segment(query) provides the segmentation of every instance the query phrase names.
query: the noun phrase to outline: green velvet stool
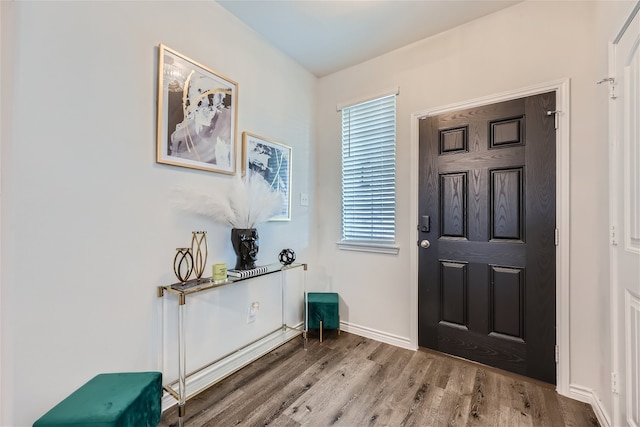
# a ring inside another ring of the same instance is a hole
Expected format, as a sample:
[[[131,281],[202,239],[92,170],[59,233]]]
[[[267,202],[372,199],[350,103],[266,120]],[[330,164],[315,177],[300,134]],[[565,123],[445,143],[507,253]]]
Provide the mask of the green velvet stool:
[[[99,374],[78,389],[36,421],[32,426],[36,427],[61,426],[116,427],[156,427],[161,419],[162,377],[161,372],[130,372],[128,373],[115,373]]]
[[[320,341],[323,342],[323,329],[337,329],[340,335],[339,302],[339,297],[337,293],[315,292],[311,292],[307,294],[308,319],[307,320],[307,329],[319,329]]]

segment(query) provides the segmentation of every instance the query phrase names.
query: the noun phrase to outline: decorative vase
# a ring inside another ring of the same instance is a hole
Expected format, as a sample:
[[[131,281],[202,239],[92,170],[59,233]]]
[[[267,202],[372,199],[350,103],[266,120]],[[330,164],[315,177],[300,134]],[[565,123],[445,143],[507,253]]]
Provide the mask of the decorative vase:
[[[191,248],[176,248],[176,254],[174,258],[174,272],[176,276],[180,282],[185,283],[189,278],[192,273],[193,269],[193,257],[191,253]]]
[[[231,241],[237,258],[235,268],[237,270],[248,270],[256,267],[255,263],[259,249],[259,238],[257,230],[256,228],[242,229],[232,228],[231,233]]]
[[[197,279],[201,278],[203,274],[208,255],[208,250],[207,246],[206,233],[205,231],[192,231],[191,251],[193,258],[193,271]]]

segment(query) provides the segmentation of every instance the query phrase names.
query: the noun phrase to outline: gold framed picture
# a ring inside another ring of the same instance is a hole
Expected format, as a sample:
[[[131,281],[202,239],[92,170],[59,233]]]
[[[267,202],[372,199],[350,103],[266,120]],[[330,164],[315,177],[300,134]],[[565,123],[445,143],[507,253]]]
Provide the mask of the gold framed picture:
[[[236,171],[236,144],[238,97],[238,84],[203,65],[161,44],[159,47],[158,78],[157,129],[157,163],[172,165],[234,175]]]

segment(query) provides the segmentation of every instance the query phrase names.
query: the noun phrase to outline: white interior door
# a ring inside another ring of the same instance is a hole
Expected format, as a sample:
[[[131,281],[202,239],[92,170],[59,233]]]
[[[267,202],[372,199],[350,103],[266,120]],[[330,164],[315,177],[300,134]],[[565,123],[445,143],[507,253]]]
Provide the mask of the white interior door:
[[[611,252],[612,290],[613,363],[614,367],[612,382],[614,394],[614,425],[625,426],[640,426],[640,18],[638,2],[613,44],[611,57],[614,74],[612,101],[613,134],[611,154],[611,214],[612,248]]]

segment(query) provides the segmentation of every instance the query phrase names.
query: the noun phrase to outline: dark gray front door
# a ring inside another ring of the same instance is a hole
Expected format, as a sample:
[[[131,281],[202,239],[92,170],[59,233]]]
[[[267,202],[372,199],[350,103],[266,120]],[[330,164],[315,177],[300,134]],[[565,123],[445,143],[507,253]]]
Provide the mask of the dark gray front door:
[[[555,110],[555,93],[548,93],[425,118],[420,121],[420,170],[419,197],[420,239],[429,241],[430,247],[419,249],[419,345],[472,360],[551,383],[556,381],[555,356],[555,214],[556,210],[555,173],[555,120],[546,112]]]

